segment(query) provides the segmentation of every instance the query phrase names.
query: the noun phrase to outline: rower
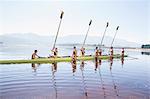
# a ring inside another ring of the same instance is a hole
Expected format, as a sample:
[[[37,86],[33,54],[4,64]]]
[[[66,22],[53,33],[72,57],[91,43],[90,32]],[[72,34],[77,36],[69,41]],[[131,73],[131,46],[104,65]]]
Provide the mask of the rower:
[[[121,53],[122,57],[124,57],[124,49],[123,47]]]
[[[81,50],[81,56],[83,57],[85,54],[85,48],[82,47]]]
[[[39,57],[37,54],[38,51],[36,50],[34,50],[34,53],[32,55],[32,59],[40,58]]]
[[[99,49],[99,56],[103,55],[102,54],[102,49]]]
[[[76,67],[76,53],[77,52],[73,51],[72,57],[72,61],[71,64],[72,62],[72,67]]]
[[[95,60],[97,63],[98,59],[99,53],[98,47],[96,47],[95,56]]]
[[[113,47],[111,45],[110,52],[110,60],[114,59],[113,58]]]
[[[58,49],[57,48],[53,48],[53,50],[50,50],[53,52],[54,58],[56,58],[58,54]]]
[[[73,54],[76,60],[77,56],[77,51],[75,46],[74,45]]]

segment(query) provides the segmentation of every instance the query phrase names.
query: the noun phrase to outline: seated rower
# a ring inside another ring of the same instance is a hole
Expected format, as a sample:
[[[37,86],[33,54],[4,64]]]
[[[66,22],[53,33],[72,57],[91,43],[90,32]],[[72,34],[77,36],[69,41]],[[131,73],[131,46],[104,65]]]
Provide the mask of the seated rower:
[[[73,54],[76,60],[77,56],[77,51],[75,46],[74,45]]]
[[[114,59],[113,58],[113,47],[111,47],[110,50],[110,60]]]
[[[124,48],[122,48],[122,52],[121,53],[122,57],[124,57]]]
[[[72,65],[76,65],[76,58],[77,60],[76,55],[75,51],[73,51],[72,58]]]
[[[82,47],[81,50],[81,56],[83,57],[85,54],[85,48]]]
[[[53,48],[53,50],[50,50],[53,52],[54,58],[56,58],[58,54],[58,49],[57,48]]]
[[[99,49],[99,56],[103,55],[102,54],[102,49]]]
[[[99,53],[98,47],[96,47],[95,54],[95,60],[97,63],[98,59]]]
[[[36,50],[34,50],[34,53],[33,53],[31,58],[34,59],[39,58],[39,56],[37,54],[38,51]]]

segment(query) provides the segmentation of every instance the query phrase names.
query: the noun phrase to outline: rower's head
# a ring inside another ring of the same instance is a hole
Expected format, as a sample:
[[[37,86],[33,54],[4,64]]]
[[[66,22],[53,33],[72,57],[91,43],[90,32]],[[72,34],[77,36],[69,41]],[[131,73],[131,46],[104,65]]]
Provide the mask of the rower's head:
[[[96,51],[98,48],[99,47],[96,47]]]
[[[76,49],[75,45],[74,48],[75,49]]]
[[[55,48],[55,51],[57,51],[57,48]]]
[[[113,49],[112,45],[110,48]]]
[[[34,53],[37,53],[37,50],[34,50]]]

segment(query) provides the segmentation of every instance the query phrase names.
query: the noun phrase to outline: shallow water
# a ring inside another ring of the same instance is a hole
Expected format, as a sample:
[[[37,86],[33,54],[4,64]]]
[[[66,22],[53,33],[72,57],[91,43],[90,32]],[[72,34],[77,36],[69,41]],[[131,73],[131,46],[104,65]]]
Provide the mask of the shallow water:
[[[149,99],[150,97],[150,55],[142,55],[140,51],[132,51],[128,50],[126,51],[131,57],[125,58],[123,62],[119,59],[114,59],[111,67],[111,62],[107,60],[103,61],[98,65],[93,61],[85,61],[83,65],[78,61],[76,66],[72,66],[72,64],[63,62],[55,64],[20,64],[4,65],[0,65],[0,98],[3,99]],[[21,58],[25,58],[21,55],[11,56],[5,51],[0,51],[1,58],[10,58],[14,57]],[[68,54],[71,52],[66,49]],[[9,51],[12,55],[18,52],[13,53]],[[26,56],[29,51],[25,52]]]

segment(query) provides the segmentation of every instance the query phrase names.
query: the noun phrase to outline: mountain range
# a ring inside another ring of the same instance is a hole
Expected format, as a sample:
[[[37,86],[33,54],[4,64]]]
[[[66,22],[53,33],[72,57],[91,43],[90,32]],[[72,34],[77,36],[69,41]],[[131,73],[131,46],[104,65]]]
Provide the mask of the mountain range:
[[[50,45],[50,44],[52,45],[54,41],[55,37],[56,36],[45,36],[37,35],[34,33],[12,33],[10,34],[6,34],[0,35],[0,40],[1,44],[6,45]],[[58,37],[57,42],[57,44],[63,45],[68,44],[82,44],[84,39],[84,35],[68,35],[66,36],[65,36],[61,37],[63,36]],[[141,44],[136,43],[134,42],[130,42],[125,40],[119,39],[115,39],[113,46],[120,47],[141,47]],[[101,37],[93,36],[88,36],[86,42],[86,44],[93,45],[99,44],[101,40]],[[111,43],[113,38],[109,36],[106,36],[104,39],[103,44],[106,46],[110,46]]]

